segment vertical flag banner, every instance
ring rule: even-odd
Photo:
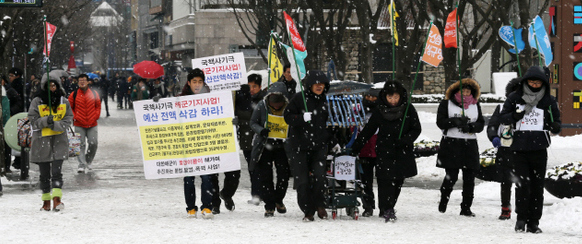
[[[542,19],[538,15],[533,21],[529,28],[529,43],[532,48],[539,48],[538,52],[542,54],[544,57],[545,62],[545,66],[549,66],[553,60],[553,56],[550,42],[549,37],[545,29]],[[537,39],[537,46],[536,43],[536,37]],[[535,36],[533,35],[535,30]]]
[[[458,48],[457,41],[456,19],[457,17],[457,9],[455,8],[448,16],[446,23],[444,36],[445,48],[449,48],[451,47]]]
[[[291,17],[284,11],[283,11],[286,23],[287,29],[293,44],[294,48],[302,52],[306,51],[306,48],[293,21]]]
[[[275,41],[273,37],[270,38],[269,51],[269,62],[268,60],[270,67],[270,78],[271,82],[275,82],[276,81],[282,76],[283,72],[282,65],[277,55],[276,41]]]
[[[501,39],[510,45],[515,47],[517,48],[517,52],[520,53],[525,47],[525,42],[523,41],[522,34],[523,28],[517,29],[513,28],[513,32],[511,28],[511,26],[502,26],[499,30],[499,35]],[[507,51],[511,52],[509,53],[515,54],[515,49],[511,49]],[[515,38],[517,45],[514,41],[514,38]],[[515,33],[515,37],[514,37],[514,33]]]
[[[398,35],[396,27],[396,18],[400,17],[395,8],[395,4],[392,0],[389,6],[389,12],[391,24],[390,25],[391,27],[391,31],[395,42],[395,46],[398,46]]]
[[[443,59],[442,50],[442,38],[438,29],[435,25],[431,25],[430,31],[424,52],[422,59],[424,62],[435,67],[437,67]]]
[[[57,28],[53,25],[48,22],[46,22],[46,27],[45,31],[47,39],[47,44],[44,48],[43,53],[45,56],[50,56],[50,52],[52,41],[52,39],[55,33]],[[48,45],[48,53],[47,51],[47,47]]]
[[[291,69],[290,69],[292,77],[297,81],[301,81],[305,76],[306,72],[305,66],[303,61],[306,57],[307,56],[307,52],[306,51],[302,52],[291,47],[281,43],[281,44],[286,51],[287,57],[290,63]],[[298,73],[297,68],[299,68],[299,72]],[[292,54],[294,50],[295,54]]]

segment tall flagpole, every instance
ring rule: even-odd
[[[396,39],[394,34],[396,30],[395,30],[394,11],[395,6],[394,5],[394,0],[391,0],[391,3],[389,7],[390,9],[390,16],[392,35],[392,80],[395,80],[395,43]]]
[[[517,45],[518,45],[517,42],[513,26],[513,21],[510,22],[511,26],[511,29],[513,36],[515,46],[517,62],[518,69],[519,73],[519,77],[521,77],[522,72],[521,71],[521,67],[519,59],[519,51]]]
[[[458,3],[457,1],[456,6],[455,20],[456,28],[455,28],[457,43],[457,67],[458,69],[460,86],[461,100],[462,116],[465,116],[464,104],[462,91],[463,89],[462,79],[460,65],[461,60],[460,59],[460,48],[461,46],[459,40],[459,35],[458,28],[459,30],[458,24],[459,20],[458,15]]]
[[[307,107],[306,102],[304,91],[301,79],[301,72],[297,64],[295,52],[295,49],[292,40],[292,36],[289,32],[289,28],[287,25],[287,33],[289,37],[289,39],[291,50],[292,52],[295,65],[298,76],[302,96],[305,109],[305,112],[309,112]]]
[[[46,63],[47,86],[48,98],[49,114],[52,115],[51,97],[50,84],[50,78],[49,74],[50,66],[49,52],[50,52],[48,45],[48,35],[47,26],[48,28],[47,22],[47,18],[45,14],[43,20],[44,28],[44,32],[46,60],[45,65]]]

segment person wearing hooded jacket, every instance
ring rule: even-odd
[[[68,159],[68,152],[69,146],[66,130],[73,124],[73,112],[61,84],[58,75],[49,74],[50,80],[44,75],[41,81],[41,89],[32,100],[28,113],[28,117],[31,123],[32,131],[30,155],[30,162],[38,164],[40,173],[39,184],[42,191],[42,197],[43,205],[40,211],[51,211],[51,201],[53,202],[52,211],[59,211],[64,209],[64,205],[61,201],[62,197],[63,178],[61,172],[63,161]]]
[[[216,194],[213,185],[217,174],[210,174],[206,175],[201,175],[200,177],[202,181],[201,188],[201,200],[202,204],[201,207],[202,217],[205,219],[212,219],[214,216],[212,212],[212,205],[213,195]],[[200,68],[195,68],[188,74],[187,79],[188,79],[179,96],[183,96],[201,94],[210,92],[210,87],[206,84],[204,72]],[[187,206],[186,210],[189,217],[196,218],[197,209],[196,202],[195,176],[186,176],[184,179],[184,193]]]
[[[376,110],[374,110],[368,122],[362,131],[358,136],[353,146],[352,154],[359,154],[365,143],[377,132],[376,147],[376,175],[378,183],[378,198],[380,210],[384,212],[384,217],[386,221],[395,221],[396,217],[394,207],[400,194],[404,179],[415,176],[417,172],[415,157],[413,153],[414,142],[421,133],[421,126],[416,109],[412,104],[408,104],[407,93],[401,83],[394,81],[387,81],[380,92]]]
[[[474,194],[475,176],[479,169],[479,153],[476,133],[482,132],[484,125],[484,120],[479,102],[480,90],[479,84],[474,80],[466,77],[462,82],[457,82],[451,85],[445,92],[445,98],[439,105],[437,112],[437,125],[443,132],[437,158],[437,167],[445,169],[446,175],[440,188],[441,196],[438,208],[439,212],[444,213],[446,210],[450,195],[458,178],[459,170],[461,170],[463,175],[463,184],[461,208],[460,215],[474,217],[475,215],[471,210]]]
[[[288,157],[293,174],[297,192],[298,204],[304,215],[303,221],[314,221],[314,215],[317,210],[318,218],[327,219],[327,213],[325,209],[325,204],[324,193],[326,186],[326,161],[327,147],[329,136],[326,126],[328,115],[326,94],[329,89],[330,85],[328,78],[322,71],[316,71],[312,70],[307,72],[306,76],[302,81],[304,88],[304,99],[302,93],[296,93],[292,98],[286,108],[284,114],[285,121],[289,126],[288,138],[285,145],[288,150]]]
[[[513,153],[511,159],[514,165],[514,172],[517,177],[515,198],[517,218],[515,228],[516,232],[542,233],[539,227],[539,221],[542,215],[543,207],[544,181],[547,163],[547,148],[551,145],[550,132],[557,135],[561,130],[560,112],[555,98],[550,95],[550,87],[547,76],[542,68],[538,66],[532,66],[525,73],[516,91],[510,94],[506,100],[500,113],[500,123],[515,125],[513,136],[513,141],[510,148]]]
[[[491,117],[488,123],[487,130],[487,134],[489,139],[497,150],[495,162],[495,169],[497,174],[495,180],[501,183],[500,191],[502,212],[498,219],[502,220],[506,220],[511,218],[511,192],[512,184],[515,178],[513,171],[513,165],[510,159],[511,155],[511,151],[508,144],[511,140],[513,125],[503,124],[500,121],[500,111],[502,105],[498,105]],[[520,83],[521,79],[518,78],[514,78],[506,85],[505,96],[508,97],[512,92],[516,90]]]
[[[286,96],[287,89],[284,83],[280,82],[275,82],[268,88],[267,93],[263,100],[258,103],[251,117],[251,127],[254,132],[253,146],[251,154],[251,162],[249,165],[250,170],[256,171],[260,184],[260,195],[265,203],[265,217],[273,217],[276,208],[278,213],[286,213],[287,209],[283,202],[285,196],[287,191],[290,172],[289,164],[284,147],[284,142],[286,138],[272,138],[270,134],[271,130],[280,129],[288,126],[284,124],[277,126],[272,126],[272,120],[278,116],[282,118],[285,108],[288,103]],[[277,178],[275,186],[273,183],[273,163],[275,165]],[[282,131],[287,131],[287,128]]]

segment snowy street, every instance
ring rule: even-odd
[[[104,105],[99,124],[99,145],[92,172],[87,174],[77,174],[77,158],[71,158],[63,164],[63,201],[67,208],[61,212],[41,212],[41,192],[35,185],[10,182],[3,176],[4,195],[0,199],[0,242],[5,243],[271,243],[516,243],[579,243],[582,238],[582,198],[560,199],[545,192],[544,214],[539,224],[543,234],[515,233],[515,212],[510,220],[502,221],[497,219],[501,211],[498,183],[477,181],[474,203],[471,209],[477,216],[472,218],[459,215],[461,198],[460,179],[452,193],[446,214],[438,213],[437,208],[440,193],[438,188],[444,176],[444,170],[436,168],[436,156],[417,159],[419,175],[406,180],[396,207],[398,219],[395,223],[384,223],[376,208],[373,217],[352,220],[342,209],[337,220],[316,220],[310,223],[301,222],[303,215],[297,206],[295,190],[289,188],[285,200],[288,212],[265,219],[263,205],[258,206],[247,204],[250,197],[250,184],[246,162],[241,154],[242,167],[241,182],[234,198],[236,209],[231,213],[221,205],[221,213],[212,220],[194,219],[186,217],[182,179],[144,180],[141,151],[133,110],[118,110],[113,102],[109,101],[111,117],[105,117]],[[582,159],[582,135],[570,137],[552,137],[552,145],[548,150],[548,167]],[[423,110],[419,114],[423,129],[420,139],[440,140],[440,130],[435,126],[436,114]],[[480,152],[491,146],[483,131],[479,136]],[[31,182],[38,181],[38,165],[31,164]],[[199,185],[196,204],[200,205]],[[200,178],[196,176],[196,183],[200,185]]]

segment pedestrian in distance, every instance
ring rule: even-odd
[[[461,208],[460,215],[471,217],[476,216],[471,210],[474,196],[475,176],[479,168],[479,153],[476,133],[482,132],[484,125],[484,121],[478,100],[480,96],[480,88],[478,83],[474,79],[466,78],[449,86],[445,93],[445,99],[439,104],[437,112],[437,125],[443,132],[437,158],[437,167],[444,168],[446,173],[445,177],[440,188],[441,194],[438,210],[442,213],[446,212],[451,193],[458,178],[459,171],[462,171],[463,177],[463,184]]]
[[[284,123],[283,114],[285,108],[289,102],[286,97],[287,89],[284,83],[277,82],[270,85],[263,100],[258,103],[252,115],[251,122],[251,127],[254,132],[253,146],[251,156],[250,170],[254,171],[259,180],[260,190],[260,195],[265,203],[265,217],[273,217],[275,210],[279,213],[283,214],[287,212],[286,206],[283,202],[287,191],[290,174],[289,162],[288,162],[284,145],[287,136],[288,126]],[[273,183],[273,165],[276,169],[276,184]]]
[[[101,101],[98,93],[93,89],[89,87],[89,78],[85,73],[78,76],[78,82],[79,88],[71,93],[68,98],[69,102],[74,114],[73,124],[75,127],[75,132],[81,136],[80,153],[77,158],[79,163],[77,172],[81,174],[89,172],[92,170],[92,164],[96,154],[98,146],[98,119],[100,118],[101,106]]]
[[[489,139],[497,150],[494,166],[497,174],[495,178],[500,182],[501,210],[500,220],[506,220],[511,218],[511,189],[513,184],[516,180],[515,175],[513,172],[514,167],[511,159],[512,153],[510,148],[511,144],[514,127],[512,124],[502,124],[500,121],[500,112],[503,105],[498,105],[492,115],[488,123],[487,130],[487,134]],[[505,95],[507,97],[518,88],[521,80],[520,78],[513,78],[507,85]]]
[[[201,214],[203,219],[213,219],[212,206],[213,195],[216,193],[213,187],[213,183],[218,174],[211,174],[207,175],[201,175],[200,177],[202,181],[201,188]],[[204,72],[200,68],[195,68],[188,74],[187,78],[188,80],[184,86],[180,95],[181,96],[194,95],[206,93],[210,92],[209,86],[206,84]],[[198,209],[196,202],[195,176],[186,176],[184,179],[184,187],[185,201],[187,206],[186,210],[189,217],[196,218]]]
[[[65,206],[62,200],[63,195],[62,190],[63,185],[62,168],[63,161],[68,159],[68,152],[69,146],[66,130],[72,125],[74,115],[68,100],[66,99],[65,92],[60,82],[60,77],[55,74],[49,74],[49,76],[43,76],[41,83],[41,89],[31,102],[28,115],[33,131],[32,136],[30,156],[30,162],[38,164],[40,173],[39,184],[42,191],[42,197],[43,205],[40,210],[43,211],[62,211]]]
[[[326,174],[326,162],[329,134],[326,128],[327,119],[329,113],[327,103],[326,94],[329,89],[330,85],[328,78],[322,71],[316,71],[312,70],[307,72],[306,76],[302,82],[304,89],[304,93],[296,93],[292,98],[286,108],[284,114],[285,121],[289,126],[288,138],[286,142],[289,163],[293,174],[297,192],[298,204],[304,215],[303,221],[307,222],[314,221],[314,217],[316,210],[319,218],[326,219],[328,215],[325,208],[325,197],[324,193],[327,181]]]
[[[378,185],[378,195],[379,207],[384,214],[385,222],[394,221],[397,219],[394,208],[398,199],[405,178],[413,177],[417,174],[417,170],[415,158],[413,151],[415,141],[421,133],[421,125],[415,107],[409,103],[406,90],[401,83],[394,81],[387,81],[385,84],[378,97],[377,107],[373,112],[367,123],[362,131],[358,136],[353,146],[352,154],[356,155],[360,154],[361,150],[371,137],[377,132],[376,147],[376,174]]]
[[[550,84],[544,70],[538,66],[532,66],[525,73],[516,91],[510,94],[504,103],[500,115],[500,123],[505,124],[510,124],[514,126],[513,141],[510,147],[512,154],[511,160],[514,165],[514,172],[517,177],[515,196],[515,200],[517,219],[515,227],[515,232],[522,232],[541,233],[542,231],[539,227],[539,221],[542,217],[544,193],[544,182],[547,163],[547,148],[551,145],[550,134],[558,134],[561,130],[560,112],[555,98],[550,95]]]
[[[16,90],[10,86],[9,80],[3,75],[1,77],[1,83],[4,91],[3,95],[8,99],[8,103],[2,106],[6,105],[9,112],[9,117],[13,116],[23,111],[24,111],[23,105],[23,101],[22,101],[20,96]],[[16,169],[21,169],[20,164],[21,160],[21,156],[15,157],[14,162],[12,162],[12,150],[10,146],[5,143],[4,146],[4,158],[5,162],[4,171],[6,173],[10,173],[13,171],[10,169],[11,165]],[[27,179],[28,175],[23,175],[23,179]],[[4,138],[1,139],[4,140]]]

